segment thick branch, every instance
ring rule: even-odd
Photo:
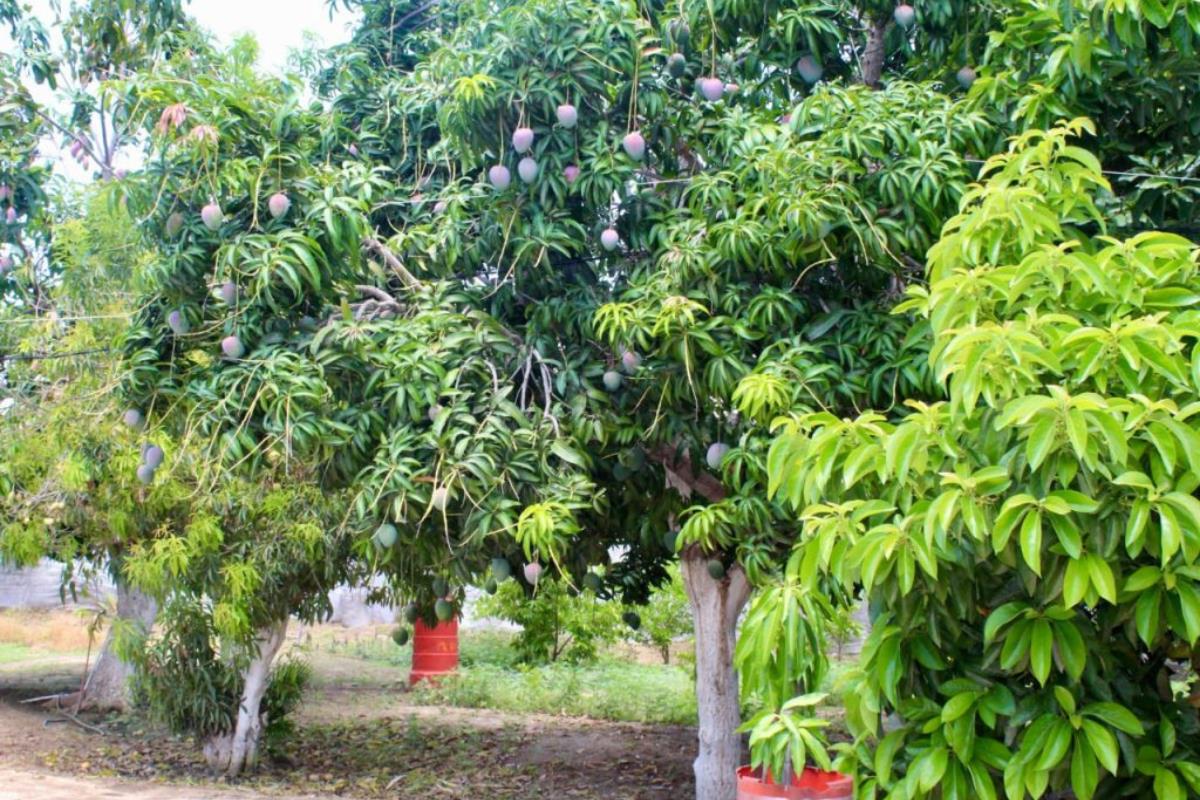
[[[407,288],[412,289],[419,288],[422,284],[403,265],[393,252],[388,249],[384,243],[373,237],[367,237],[362,241],[365,247],[380,256],[391,270],[397,275]]]
[[[359,284],[354,287],[361,293],[385,305],[393,305],[398,307],[399,303],[391,296],[379,288],[367,285]]]
[[[883,69],[885,50],[885,37],[888,29],[892,23],[885,15],[872,20],[868,29],[867,43],[861,60],[862,82],[872,88],[878,88]]]
[[[693,466],[690,452],[668,444],[659,444],[649,451],[650,458],[663,466],[667,474],[668,483],[687,499],[693,493],[699,494],[710,502],[718,502],[724,499],[726,495],[725,487],[718,478],[702,470],[698,470]]]

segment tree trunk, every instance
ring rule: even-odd
[[[273,661],[284,641],[287,624],[286,619],[258,631],[255,641],[257,651],[243,674],[243,689],[233,732],[210,738],[204,747],[204,754],[210,766],[230,777],[235,777],[256,765],[263,722],[261,711],[261,703],[268,686]]]
[[[117,619],[110,626],[99,655],[85,682],[83,707],[101,710],[127,710],[129,705],[129,685],[134,666],[121,660],[113,651],[113,642],[116,629],[123,625],[137,625],[147,632],[153,624],[157,613],[157,604],[153,598],[128,585],[119,579],[116,583],[117,609]]]
[[[733,665],[737,619],[749,596],[749,584],[741,567],[735,564],[722,580],[714,580],[707,571],[707,561],[700,549],[692,545],[681,555],[681,571],[693,613],[695,641],[696,691],[698,710],[699,753],[694,763],[696,783],[696,800],[734,800],[736,793],[736,771],[741,757],[740,716],[738,678]]]
[[[885,37],[888,29],[892,23],[884,15],[870,21],[866,43],[861,61],[862,82],[872,88],[878,88],[882,74],[885,54]]]

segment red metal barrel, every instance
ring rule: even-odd
[[[769,798],[775,800],[850,800],[853,795],[853,780],[851,776],[834,772],[826,772],[810,767],[793,776],[792,786],[785,786],[762,778],[761,774],[747,766],[738,769],[737,800],[764,800]]]
[[[410,674],[410,686],[421,680],[435,677],[452,672],[457,668],[459,662],[458,649],[458,621],[454,620],[437,623],[432,629],[418,619],[414,624],[412,667]]]

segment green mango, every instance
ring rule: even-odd
[[[373,537],[377,547],[382,550],[387,550],[392,548],[396,543],[398,536],[398,532],[394,525],[388,523],[384,523],[378,527]]]
[[[493,577],[498,583],[503,582],[511,576],[511,565],[504,557],[496,557],[491,560],[491,569]]]

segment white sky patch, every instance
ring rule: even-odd
[[[185,10],[198,21],[200,25],[214,33],[222,44],[228,46],[239,34],[252,33],[260,45],[259,64],[266,72],[280,72],[286,67],[289,50],[303,46],[306,32],[314,34],[325,47],[348,39],[358,14],[349,14],[340,6],[335,10],[331,20],[329,7],[324,0],[194,0],[185,5]]]

